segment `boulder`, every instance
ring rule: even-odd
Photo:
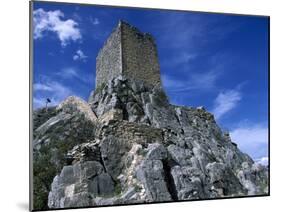
[[[159,160],[144,160],[140,166],[138,168],[136,172],[137,177],[144,185],[148,200],[154,202],[169,201],[173,200],[172,199],[167,187],[167,183],[165,181],[165,175],[163,167],[163,163]]]

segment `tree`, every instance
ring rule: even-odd
[[[47,107],[48,103],[51,103],[51,101],[48,97],[46,100],[46,112],[48,108]]]

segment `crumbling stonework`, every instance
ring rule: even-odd
[[[96,88],[101,86],[102,84],[106,84],[109,80],[114,78],[119,75],[132,79],[140,80],[153,85],[161,83],[160,76],[160,72],[157,53],[157,48],[153,38],[150,34],[141,32],[136,28],[123,21],[119,21],[117,28],[115,28],[102,48],[99,53],[96,60]]]
[[[171,105],[162,87],[158,85],[160,77],[155,45],[151,36],[140,32],[135,28],[121,21],[107,41],[97,58],[97,87],[90,95],[88,102],[76,97],[69,97],[55,108],[47,110],[39,110],[34,112],[34,187],[35,205],[34,210],[83,207],[106,205],[206,199],[259,195],[263,196],[269,194],[268,183],[268,167],[256,163],[246,154],[240,151],[238,145],[231,140],[229,134],[220,129],[213,115],[201,107],[197,108]]]
[[[117,76],[121,74],[122,72],[121,50],[121,29],[122,28],[118,27],[114,29],[112,33],[107,40],[104,45],[102,49],[100,50],[96,59],[96,88],[107,82],[108,80]]]
[[[93,120],[95,131],[93,136],[85,142],[79,143],[67,152],[67,162],[58,174],[54,177],[48,199],[48,206],[53,209],[58,208],[108,205],[187,200],[219,198],[224,197],[238,197],[252,195],[268,195],[268,168],[257,164],[247,155],[241,152],[235,143],[230,139],[229,134],[223,132],[216,123],[214,116],[202,107],[196,108],[170,105],[162,89],[127,79],[121,76],[112,80],[100,90],[93,93],[88,104],[97,116],[97,120]],[[57,128],[61,126],[61,122],[53,124]],[[83,107],[85,115],[88,111],[88,107]]]
[[[121,28],[122,32],[121,40],[122,44],[122,68],[124,76],[133,79],[143,80],[143,81],[151,84],[155,84],[160,83],[160,72],[157,53],[157,48],[153,38],[150,34],[146,33],[142,33],[137,29],[129,25],[130,24],[123,23]]]

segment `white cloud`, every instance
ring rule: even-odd
[[[261,164],[267,166],[269,161],[268,162],[268,157],[262,157],[255,160],[255,162],[259,164]]]
[[[73,60],[77,61],[78,60],[86,61],[88,57],[88,56],[85,55],[82,50],[78,49],[80,50],[77,50],[73,57]]]
[[[56,33],[60,41],[62,46],[65,46],[70,40],[75,41],[76,41],[82,38],[81,35],[80,31],[78,27],[78,23],[71,19],[63,20],[61,19],[64,18],[64,14],[59,10],[51,11],[46,11],[41,8],[39,9],[38,9],[33,12],[34,30],[34,39],[42,38],[45,31],[50,31]]]
[[[262,144],[266,143],[267,144],[268,129],[259,125],[255,125],[253,126],[243,127],[234,129],[231,133],[231,136],[235,142],[238,142],[241,146],[242,147],[247,146],[252,143],[255,144]]]
[[[239,149],[248,154],[253,158],[257,158],[266,157],[268,149],[268,128],[265,126],[258,124],[253,125],[249,124],[248,125],[237,127],[239,128],[233,129],[230,133],[230,135],[233,141],[234,142],[238,144]]]
[[[72,67],[67,67],[69,68],[64,68],[57,74],[59,75],[63,78],[66,79],[75,78],[79,78],[78,70]]]
[[[100,23],[99,19],[95,17],[96,18],[90,17],[90,20],[93,25],[99,25]]]
[[[34,91],[41,91],[39,90],[44,91],[51,91],[54,89],[48,85],[39,83],[36,83],[33,85]]]
[[[78,69],[73,67],[67,67],[62,69],[56,74],[59,76],[63,79],[69,80],[72,79],[78,80],[86,84],[88,84],[92,83],[92,81],[93,77],[86,73],[82,72]]]
[[[213,113],[214,113],[216,118],[219,119],[228,112],[235,108],[241,99],[242,97],[241,92],[240,94],[239,90],[227,90],[229,91],[221,92],[219,93],[215,100],[214,105]]]

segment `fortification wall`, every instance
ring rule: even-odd
[[[121,31],[119,25],[111,34],[105,43],[102,49],[100,50],[96,59],[96,88],[100,86],[104,83],[107,83],[108,80],[121,74],[122,73],[121,48]]]
[[[100,50],[96,59],[96,88],[107,82],[111,79],[119,75],[122,75],[131,79],[141,80],[147,83],[154,85],[161,83],[160,76],[160,70],[158,61],[157,50],[153,37],[149,34],[140,32],[138,29],[124,22],[120,21],[118,25],[111,34],[105,43],[102,49]]]
[[[160,70],[158,60],[157,52],[157,48],[151,35],[146,33],[142,33],[137,29],[129,25],[130,24],[123,23],[121,29],[122,56],[122,74],[127,77],[144,81],[151,84],[156,84],[161,82],[160,77]]]

